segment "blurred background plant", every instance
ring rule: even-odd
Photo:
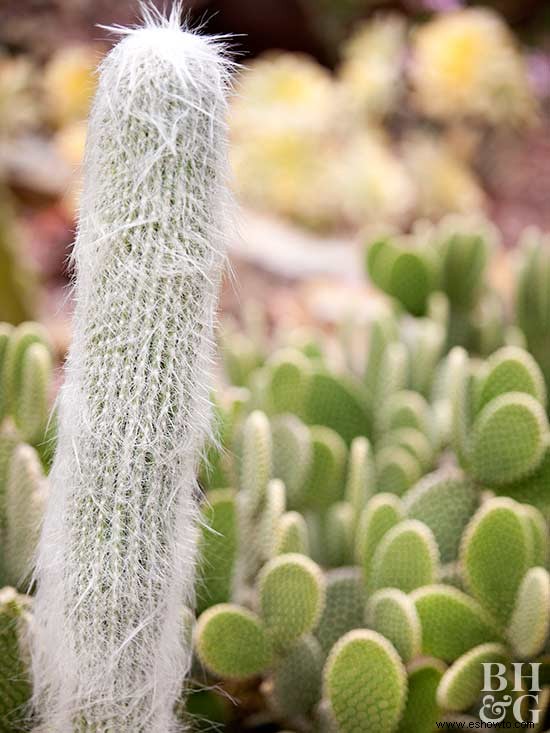
[[[231,272],[224,285],[219,343],[222,360],[215,400],[222,450],[211,449],[200,483],[209,496],[204,515],[215,531],[203,537],[199,600],[203,631],[197,652],[209,672],[192,670],[200,683],[187,704],[187,712],[211,725],[244,714],[253,730],[272,731],[315,706],[320,731],[330,731],[321,695],[319,661],[343,633],[364,624],[364,597],[357,590],[357,567],[374,559],[374,546],[358,561],[349,538],[361,536],[362,488],[405,495],[406,537],[423,540],[418,521],[433,526],[443,556],[435,574],[446,587],[442,599],[423,590],[412,600],[424,614],[435,604],[458,602],[448,587],[464,584],[490,605],[499,594],[460,576],[454,563],[465,526],[491,494],[492,508],[515,522],[526,501],[544,513],[548,541],[548,427],[543,408],[550,383],[550,239],[550,12],[546,0],[261,0],[186,0],[182,5],[190,20],[211,32],[228,34],[241,63],[229,120],[234,188],[240,211],[230,243]],[[4,0],[0,7],[0,550],[1,581],[25,590],[21,569],[29,564],[55,441],[56,421],[51,409],[69,336],[71,249],[78,212],[79,176],[97,64],[113,40],[99,25],[132,24],[139,14],[135,0]],[[289,653],[286,625],[279,628],[269,619],[285,572],[310,581],[315,599]],[[385,612],[409,615],[411,601],[386,593],[387,580],[380,580],[381,595],[369,597],[368,626],[394,641],[405,661],[419,650],[403,648],[383,622]],[[399,731],[414,730],[415,687],[428,675],[432,699],[450,654],[429,648],[436,660],[407,670],[411,702],[402,715]],[[332,654],[323,692],[337,709],[337,676],[331,673],[350,650],[387,657],[387,648],[368,632],[350,638]],[[4,590],[0,596],[0,643],[17,648],[13,620],[29,616],[28,600]],[[215,658],[217,627],[250,656],[244,661],[256,682],[239,684],[240,671]],[[364,517],[402,510],[396,497],[376,497]],[[536,629],[519,610],[509,633],[515,654],[524,629]],[[443,710],[464,710],[469,706],[451,700],[447,675]],[[28,683],[8,691],[18,705],[29,697]],[[510,473],[510,454],[526,448],[517,475]],[[221,678],[224,697],[210,692],[210,684]],[[527,574],[525,593],[537,585],[537,574]],[[302,554],[285,565],[276,558],[283,553]],[[240,639],[258,637],[258,654]],[[495,642],[485,627],[476,644]],[[340,722],[342,731],[355,730],[356,720]],[[238,565],[237,593],[233,593],[232,567]],[[274,659],[265,628],[277,640]],[[431,705],[428,731],[440,709]],[[262,614],[249,614],[261,596]],[[403,675],[393,698],[401,703]],[[500,538],[497,556],[510,544]],[[343,610],[339,595],[352,600]]]
[[[202,23],[208,31],[233,34],[230,42],[242,63],[230,118],[234,188],[243,211],[233,250],[235,268],[245,272],[251,292],[262,292],[277,313],[283,307],[295,313],[304,310],[289,282],[311,285],[311,275],[355,277],[358,246],[364,232],[410,230],[418,217],[436,220],[450,212],[484,212],[499,225],[505,245],[513,245],[525,225],[549,226],[550,150],[545,128],[548,124],[550,87],[550,15],[544,1],[468,3],[457,0],[322,0],[264,1],[261,14],[251,0],[190,0],[183,4],[191,23]],[[138,10],[135,2],[30,3],[5,1],[0,9],[0,119],[1,277],[0,318],[16,323],[32,316],[48,321],[58,332],[63,349],[66,313],[71,308],[64,289],[70,275],[66,265],[78,208],[79,174],[86,134],[86,118],[95,83],[94,69],[113,39],[98,24],[133,23]],[[224,305],[235,312],[239,305],[229,285]]]

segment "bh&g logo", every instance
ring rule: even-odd
[[[538,705],[540,688],[539,677],[540,663],[513,663],[514,685],[511,690],[516,693],[525,693],[513,696],[509,694],[502,695],[497,698],[491,694],[487,694],[483,697],[481,709],[479,715],[482,722],[497,724],[504,720],[508,707],[512,710],[515,720],[520,723],[531,722],[535,724],[539,722],[540,711]],[[499,663],[483,663],[484,677],[483,693],[489,693],[496,692],[500,693],[508,689],[509,682],[506,665]],[[530,709],[531,721],[525,721],[522,717],[522,710]],[[530,667],[530,674],[523,674],[523,667]],[[527,688],[522,684],[522,680],[528,680],[530,684]]]

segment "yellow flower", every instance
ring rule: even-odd
[[[388,16],[363,24],[360,28],[343,47],[343,60],[339,70],[339,76],[343,93],[351,105],[368,114],[375,115],[384,115],[393,109],[403,89],[402,79],[403,75],[402,63],[404,55],[406,30],[404,21],[396,16]]]
[[[469,116],[479,117],[493,123],[509,122],[514,123],[529,120],[533,115],[535,104],[530,88],[524,63],[508,28],[496,14],[487,9],[475,8],[440,15],[417,30],[413,50],[413,80],[419,105],[427,114],[442,118]]]
[[[422,136],[417,136],[408,140],[404,147],[404,156],[416,188],[418,213],[423,216],[436,217],[447,212],[465,212],[482,210],[484,197],[481,187],[474,174],[467,164],[454,154],[452,150],[445,142]]]
[[[43,82],[44,90],[51,117],[59,125],[86,118],[96,85],[96,79],[95,70],[101,58],[100,49],[87,45],[66,47],[58,51],[49,62],[45,70]]]
[[[329,72],[308,56],[285,53],[279,54],[268,54],[254,61],[242,75],[232,107],[231,120],[233,132],[247,134],[259,127],[275,123],[277,126],[312,127],[319,129],[325,126],[333,110],[334,83]]]

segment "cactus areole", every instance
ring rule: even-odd
[[[89,125],[79,229],[73,255],[76,273],[74,329],[60,401],[59,442],[51,476],[52,490],[38,552],[36,622],[33,667],[37,712],[44,729],[57,732],[168,733],[181,729],[173,712],[190,659],[182,628],[182,607],[193,603],[197,503],[196,470],[210,422],[209,397],[215,311],[227,235],[226,137],[225,122],[228,65],[219,41],[181,30],[176,11],[166,19],[149,10],[143,28],[119,31],[123,36],[103,62]]]

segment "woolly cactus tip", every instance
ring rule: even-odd
[[[140,29],[119,30],[124,37],[104,59],[88,128],[79,229],[73,256],[76,269],[74,328],[59,405],[59,440],[51,476],[52,491],[38,553],[34,680],[39,720],[47,729],[121,733],[142,730],[170,733],[180,728],[173,711],[191,655],[182,633],[181,605],[192,605],[198,507],[195,476],[209,427],[213,334],[218,288],[224,264],[228,223],[226,104],[229,68],[217,42],[179,29],[176,10],[166,19],[150,8]]]

